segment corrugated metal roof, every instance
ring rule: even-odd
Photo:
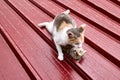
[[[31,80],[29,79],[36,80],[80,80],[84,79],[87,80],[91,79],[96,80],[119,80],[120,78],[120,27],[120,4],[119,0],[5,0],[1,0],[0,3],[0,38],[0,79],[3,80]],[[65,59],[65,60],[61,62],[57,58],[57,52],[53,42],[52,39],[51,35],[43,28],[41,29],[37,27],[37,24],[41,22],[50,21],[58,14],[66,10],[66,9],[70,9],[71,11],[70,16],[75,19],[77,25],[81,25],[83,23],[87,24],[85,35],[85,42],[83,47],[87,50],[87,52],[84,56],[82,60],[80,62],[76,62],[70,59],[66,54]]]

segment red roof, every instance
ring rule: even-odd
[[[120,80],[120,24],[120,4],[119,0],[63,0],[10,0],[1,0],[0,5],[0,61],[0,79],[3,80],[28,80],[32,79],[33,80],[81,80],[85,79],[86,80],[90,79],[97,80]],[[84,48],[87,52],[84,56],[82,60],[80,62],[76,62],[70,59],[66,54],[65,59],[65,60],[61,62],[57,58],[57,52],[53,42],[51,36],[46,30],[45,28],[41,29],[37,27],[37,24],[41,22],[50,21],[54,18],[54,16],[66,10],[66,9],[70,9],[71,11],[71,17],[74,18],[77,23],[77,25],[81,25],[83,23],[87,24],[85,35],[85,39]]]

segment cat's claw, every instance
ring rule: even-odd
[[[61,61],[64,59],[63,56],[58,56],[58,59]]]

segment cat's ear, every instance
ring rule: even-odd
[[[67,34],[69,38],[74,38],[74,34],[70,31],[68,31]]]
[[[82,24],[82,26],[81,24],[79,30],[81,34],[82,33],[85,31],[86,24]]]

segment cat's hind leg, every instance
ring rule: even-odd
[[[44,23],[40,23],[39,22],[38,27],[45,27],[50,23],[48,22],[42,22]]]
[[[38,27],[45,27],[51,34],[53,31],[53,21],[51,22],[46,22],[40,23],[39,22]]]

